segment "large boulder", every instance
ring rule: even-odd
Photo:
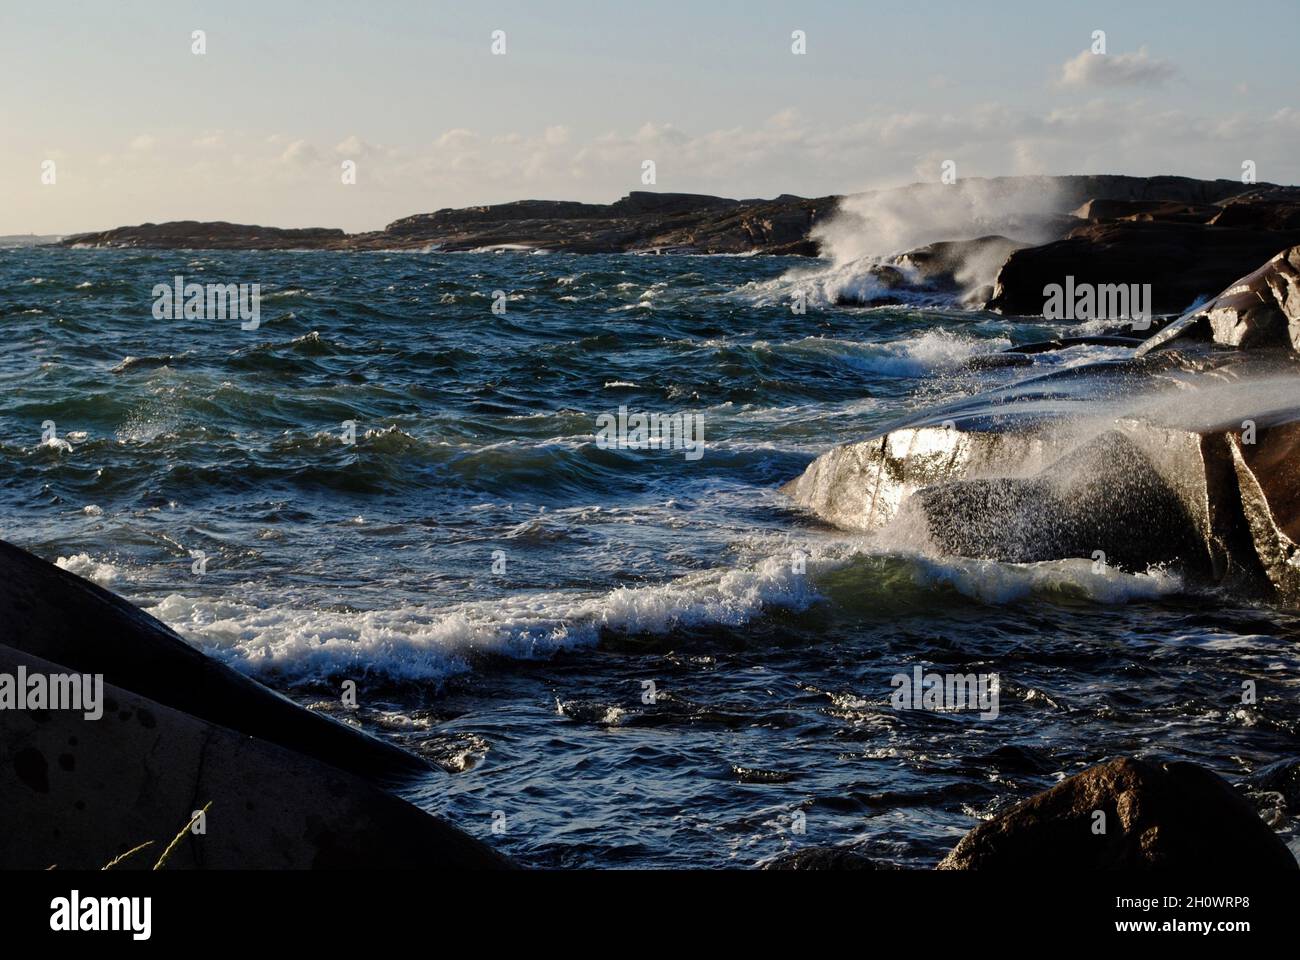
[[[102,716],[88,719],[82,711],[15,709],[0,710],[0,806],[11,829],[0,831],[0,869],[100,869],[118,856],[149,840],[153,845],[123,862],[122,869],[148,869],[199,810],[211,802],[201,833],[186,833],[167,861],[167,868],[244,869],[498,869],[511,865],[485,845],[354,775],[264,740],[236,733],[115,686],[103,687]],[[67,674],[69,668],[0,645],[0,674]]]
[[[1181,563],[1204,569],[1209,561],[1203,554],[1205,542],[1178,494],[1131,436],[1113,429],[1083,444],[1032,477],[960,480],[924,488],[916,493],[917,507],[923,512],[929,537],[943,553],[1016,562],[1030,562],[1075,557],[1091,557],[1099,550],[1109,564],[1139,573],[1153,564]]]
[[[1293,871],[1300,868],[1284,843],[1229,784],[1205,768],[1186,762],[1162,763],[1122,757],[1081,772],[970,831],[937,867],[946,870],[1058,871],[1067,870],[1208,871],[1251,870]]]
[[[1220,353],[1196,358],[1169,351],[1133,359],[1081,366],[1000,388],[901,423],[873,438],[836,447],[817,458],[782,489],[800,505],[838,527],[877,534],[882,546],[1012,562],[1091,558],[1137,573],[1155,564],[1172,564],[1192,580],[1300,607],[1300,368],[1289,352]]]
[[[26,654],[59,663],[77,672],[103,674],[107,682],[211,723],[285,747],[370,778],[385,780],[429,772],[428,763],[398,748],[323,715],[305,710],[260,684],[205,656],[159,621],[110,592],[4,541],[0,541],[0,643]]]

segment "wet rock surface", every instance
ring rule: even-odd
[[[1208,341],[1225,346],[1245,348],[1280,348],[1300,352],[1300,245],[1278,252],[1263,265],[1244,276],[1204,304],[1188,311],[1138,349],[1141,355],[1162,348],[1180,338],[1189,341]]]
[[[928,534],[944,553],[1014,562],[1028,562],[1099,555],[1106,563],[1138,573],[1152,565],[1179,562],[1204,570],[1203,542],[1181,500],[1131,438],[1112,430],[1076,449],[1031,478],[957,481],[925,488],[915,494],[926,517]]]
[[[1238,869],[1292,871],[1300,868],[1288,848],[1232,786],[1209,770],[1192,763],[1119,758],[1073,775],[1049,790],[972,829],[939,865],[939,869],[1028,871],[1095,870],[1181,871]]]
[[[938,410],[959,416],[946,422],[901,426],[880,437],[828,451],[783,489],[800,504],[836,526],[893,537],[898,547],[1010,562],[1083,558],[1134,573],[1166,563],[1192,579],[1290,605],[1300,604],[1300,567],[1297,545],[1300,523],[1300,409],[1260,410],[1251,443],[1245,443],[1239,423],[1183,426],[1121,415],[1081,426],[1068,418],[1079,410],[1062,409],[1052,418],[1035,409],[1035,397],[1053,394],[1063,377],[1049,376],[1030,383],[1018,398],[1025,410],[991,412],[1001,398],[993,396],[977,415]]]

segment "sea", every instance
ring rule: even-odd
[[[1030,355],[1031,367],[971,365],[969,359],[1074,329],[968,309],[933,298],[880,307],[841,306],[818,261],[776,257],[577,255],[520,252],[231,252],[45,248],[0,249],[0,536],[138,604],[205,653],[300,702],[429,758],[432,772],[400,792],[529,867],[751,868],[807,846],[844,846],[901,867],[931,868],[969,828],[1084,767],[1118,755],[1196,761],[1238,785],[1293,849],[1300,852],[1300,800],[1285,789],[1300,761],[1300,618],[1293,612],[1185,582],[1177,570],[1099,571],[1088,557],[1024,565],[946,556],[831,527],[780,492],[820,454],[931,409],[1033,376],[1122,358],[1127,347],[1084,345]],[[897,677],[925,673],[997,676],[997,716],[961,709],[897,709]],[[184,282],[258,285],[260,318],[252,330],[235,317],[158,317],[156,287]],[[598,431],[621,415],[689,416],[703,446],[609,444]]]

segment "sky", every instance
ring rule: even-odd
[[[529,198],[609,202],[638,188],[742,197],[844,193],[939,178],[946,160],[960,177],[1079,173],[1172,174],[1239,179],[1248,160],[1261,181],[1300,183],[1300,64],[1295,0],[1255,0],[1238,8],[1198,0],[1105,2],[841,0],[440,2],[436,0],[125,0],[90,2],[0,0],[0,234],[65,234],[144,222],[187,219],[370,230],[412,213]],[[644,162],[654,161],[655,183],[643,184]],[[1092,53],[1097,30],[1105,32],[1105,54]],[[504,54],[493,53],[494,31],[504,31]],[[794,31],[802,31],[805,53],[794,53]],[[355,182],[345,183],[345,161],[355,164]],[[204,53],[195,53],[195,30],[203,31]]]

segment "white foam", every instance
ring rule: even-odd
[[[1132,574],[1085,559],[1066,559],[1022,564],[963,558],[927,558],[913,557],[916,567],[914,579],[924,586],[946,585],[971,598],[986,603],[1000,605],[1016,602],[1028,596],[1064,594],[1105,604],[1117,604],[1140,600],[1149,600],[1182,592],[1184,584],[1179,576],[1159,568],[1152,568],[1143,573]]]
[[[107,586],[111,584],[118,578],[119,570],[112,564],[96,560],[85,553],[81,553],[68,557],[57,557],[56,566],[76,575],[92,581],[102,586]]]
[[[597,645],[605,630],[638,634],[663,634],[678,627],[743,626],[775,608],[800,612],[826,599],[817,587],[826,575],[863,559],[907,564],[919,588],[950,589],[980,602],[1005,606],[1030,596],[1081,599],[1107,604],[1153,599],[1181,591],[1182,581],[1161,569],[1135,575],[1104,567],[1098,570],[1086,559],[1017,564],[878,551],[868,539],[831,536],[799,548],[806,558],[806,573],[793,572],[793,542],[764,544],[776,554],[736,568],[705,571],[662,584],[604,592],[547,591],[444,606],[412,605],[367,610],[323,609],[277,604],[258,606],[244,590],[238,599],[169,595],[150,610],[204,651],[251,675],[270,675],[296,682],[365,675],[436,684],[479,667],[487,655],[530,661]],[[81,555],[59,563],[69,569],[113,576],[113,569]],[[855,594],[888,585],[865,582],[849,587]],[[875,579],[878,575],[868,561],[860,576]]]
[[[206,652],[246,672],[305,680],[344,675],[379,674],[390,678],[438,683],[469,670],[486,654],[526,660],[550,657],[559,651],[593,646],[605,629],[639,634],[664,633],[678,626],[709,625],[743,626],[770,605],[803,610],[818,598],[806,578],[792,574],[788,558],[772,558],[752,568],[705,572],[657,586],[617,589],[607,593],[543,592],[440,607],[417,605],[362,611],[305,609],[280,605],[263,607],[241,600],[169,595],[149,611]]]

